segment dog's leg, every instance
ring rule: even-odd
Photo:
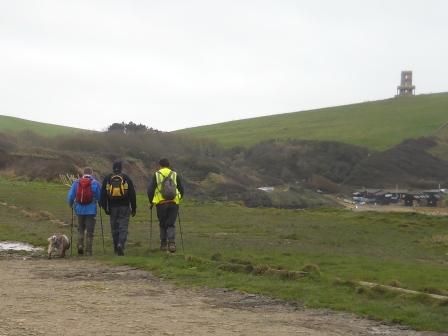
[[[51,259],[52,250],[53,250],[51,245],[49,245],[48,248],[48,259]]]

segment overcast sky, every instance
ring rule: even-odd
[[[448,91],[448,0],[380,0],[372,1],[350,0],[274,0],[270,1],[228,0],[224,1],[204,0],[140,0],[84,0],[0,0],[0,114],[53,123],[100,130],[114,122],[133,121],[164,130],[171,130],[237,119],[387,98],[395,94],[402,70],[413,70],[417,93]]]

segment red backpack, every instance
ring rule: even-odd
[[[92,186],[91,179],[89,178],[83,177],[79,179],[79,180],[76,192],[76,202],[79,204],[84,205],[89,204],[92,202],[93,198]]]

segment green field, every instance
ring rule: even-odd
[[[386,149],[405,139],[435,134],[440,126],[448,121],[448,93],[440,93],[411,97],[397,98],[315,110],[283,114],[229,122],[181,130],[178,133],[207,137],[216,140],[228,147],[239,145],[250,145],[268,139],[287,139],[328,140],[339,141],[380,150]]]
[[[14,133],[23,131],[28,130],[32,131],[40,135],[49,136],[54,136],[58,135],[71,134],[81,132],[85,132],[86,130],[51,124],[32,121],[13,117],[0,115],[0,132],[10,132]]]
[[[181,216],[187,257],[183,258],[180,241],[178,254],[171,257],[157,251],[157,225],[154,225],[153,250],[148,249],[149,216],[144,195],[138,195],[138,214],[131,222],[128,248],[124,259],[112,256],[110,233],[106,218],[104,218],[107,252],[102,254],[99,224],[97,226],[94,252],[99,260],[119,264],[127,264],[147,269],[180,285],[195,285],[226,288],[267,295],[301,303],[308,307],[324,307],[352,312],[375,319],[412,326],[414,329],[448,331],[448,301],[437,301],[424,294],[420,295],[399,294],[381,289],[365,289],[356,283],[361,280],[384,284],[394,284],[401,287],[429,293],[448,294],[448,279],[447,258],[448,244],[447,219],[413,214],[354,213],[349,211],[333,209],[307,210],[249,209],[233,203],[201,203],[190,200],[182,206]],[[47,237],[54,232],[70,233],[70,226],[63,227],[51,221],[58,218],[70,224],[70,209],[65,203],[66,187],[55,184],[0,180],[0,240],[17,240],[45,246]],[[309,272],[302,277],[293,272],[302,270]]]

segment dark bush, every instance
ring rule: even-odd
[[[341,182],[345,180],[353,169],[360,161],[368,156],[368,151],[363,148],[351,145],[341,143],[325,141],[285,140],[281,141],[275,140],[270,140],[255,145],[246,152],[246,162],[263,174],[267,174],[280,177],[282,180],[292,182],[310,178],[314,173],[325,177],[335,182]]]
[[[17,148],[17,141],[16,137],[2,133],[0,133],[0,149],[3,153],[7,153],[15,151]]]
[[[266,192],[256,190],[254,191],[248,191],[242,194],[241,195],[241,199],[246,207],[271,207],[272,203],[269,197]]]

